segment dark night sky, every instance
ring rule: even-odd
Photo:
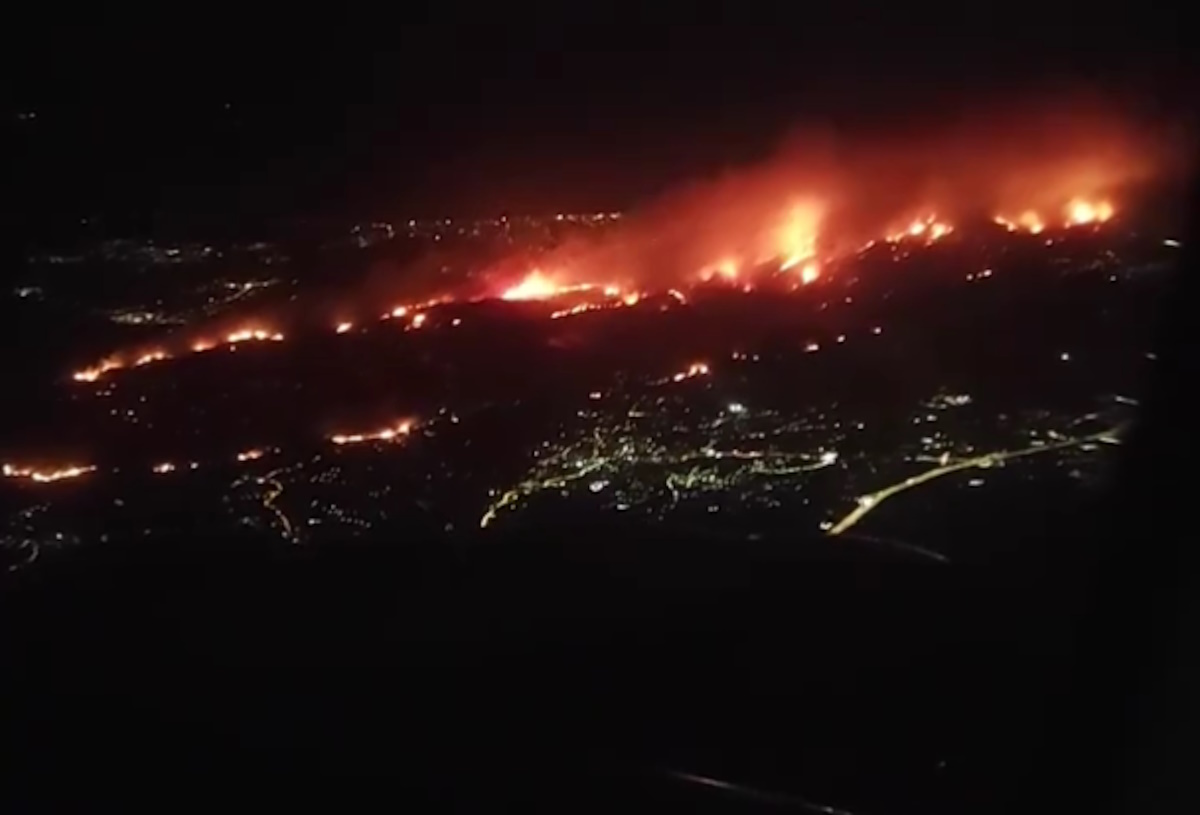
[[[12,207],[19,229],[42,240],[85,216],[100,217],[111,231],[179,228],[253,228],[278,216],[392,216],[622,206],[676,181],[765,153],[793,123],[817,123],[842,130],[902,130],[964,109],[1040,89],[1086,83],[1157,113],[1185,100],[1181,11],[1165,16],[1150,9],[1070,12],[972,4],[950,17],[909,4],[837,5],[838,12],[809,5],[753,14],[745,4],[707,20],[685,6],[665,8],[652,19],[626,17],[620,9],[569,12],[590,19],[563,20],[564,12],[517,15],[498,5],[489,11],[441,4],[419,24],[361,12],[309,21],[282,15],[268,21],[106,19],[103,24],[35,25],[7,55],[16,95],[8,105],[8,126],[16,140]]]

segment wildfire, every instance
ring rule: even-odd
[[[1072,226],[1106,222],[1113,216],[1114,212],[1112,205],[1107,201],[1091,202],[1078,198],[1071,201],[1067,206],[1067,225]]]
[[[1106,200],[1092,201],[1082,197],[1077,197],[1070,200],[1063,208],[1063,226],[1067,228],[1092,224],[1101,224],[1111,219],[1115,213],[1115,209],[1111,202]],[[1015,220],[999,215],[993,218],[994,222],[1002,226],[1010,232],[1024,231],[1034,235],[1042,233],[1046,228],[1046,221],[1039,212],[1032,210],[1025,210]]]
[[[912,221],[900,231],[890,233],[883,239],[890,243],[895,243],[916,238],[924,238],[927,243],[931,243],[940,239],[953,232],[953,226],[937,219],[936,215],[931,214],[921,218],[917,218]],[[873,240],[864,248],[869,248],[874,244]]]
[[[231,345],[243,342],[252,341],[274,341],[279,342],[285,339],[283,334],[278,332],[272,332],[259,328],[244,328],[228,334],[225,339],[226,343]]]
[[[62,480],[75,478],[96,470],[95,466],[87,465],[70,465],[56,469],[45,470],[26,466],[18,466],[6,463],[2,467],[3,476],[10,478],[23,478],[39,483],[49,483]]]
[[[864,252],[881,241],[908,249],[940,241],[956,231],[946,216],[970,210],[966,202],[927,198],[907,201],[889,227],[886,212],[855,206],[876,191],[891,186],[872,161],[870,177],[854,178],[848,188],[856,197],[818,180],[810,187],[794,180],[809,175],[781,176],[773,165],[714,186],[712,195],[704,191],[649,211],[639,229],[628,229],[547,250],[539,268],[523,267],[524,278],[500,278],[506,285],[477,298],[516,301],[554,301],[553,320],[597,310],[637,305],[649,294],[668,294],[683,303],[698,282],[720,282],[747,292],[761,288],[767,278],[786,272],[785,285],[797,290],[830,275],[851,236]],[[1046,172],[1046,183],[1020,185],[1024,189],[1063,190],[1079,194],[1052,199],[1034,195],[1019,200],[992,219],[1009,232],[1038,235],[1047,230],[1105,223],[1115,216],[1114,202],[1094,197],[1095,190],[1114,188],[1122,173],[1089,172],[1060,179],[1057,161]],[[190,344],[163,343],[163,347],[125,351],[71,374],[76,382],[94,382],[110,372],[206,351],[220,346],[255,341],[284,341],[284,335],[259,323],[235,329],[218,339],[210,330]],[[452,293],[391,306],[379,319],[407,318],[406,329],[461,323],[459,319],[428,321],[429,309],[457,299]],[[1010,198],[1007,167],[996,168],[992,192],[980,187],[981,201]],[[343,312],[330,325],[337,334],[353,332],[362,315]],[[937,152],[930,177],[944,181],[941,154]],[[643,285],[638,274],[654,274],[655,286]],[[930,189],[957,189],[956,184],[935,184]],[[853,234],[838,232],[843,223]]]
[[[679,382],[691,378],[708,375],[710,373],[710,369],[706,362],[696,362],[689,365],[688,368],[673,375],[670,379],[675,382]]]
[[[73,380],[84,382],[94,382],[108,372],[121,369],[125,365],[118,359],[114,358],[110,358],[101,361],[98,365],[78,371],[73,374]]]
[[[354,444],[372,441],[394,441],[406,437],[412,430],[415,424],[410,420],[405,420],[393,426],[384,428],[373,432],[348,434],[335,434],[330,437],[330,441],[336,445],[343,445]]]
[[[565,290],[556,284],[549,278],[536,269],[518,284],[507,289],[500,295],[502,299],[512,301],[548,299],[562,294]]]
[[[1045,225],[1038,213],[1031,211],[1026,211],[1021,214],[1017,220],[1018,225],[1034,235],[1039,234],[1045,229]]]
[[[156,350],[144,354],[140,356],[135,360],[134,365],[139,367],[148,364],[158,361],[169,359],[170,355],[164,351],[160,350]]]
[[[731,283],[736,282],[738,278],[740,270],[740,262],[735,258],[724,258],[716,263],[703,268],[700,273],[700,279],[705,282],[711,281],[715,277],[719,277],[724,280]]]
[[[233,346],[239,343],[254,341],[269,341],[280,342],[286,339],[282,333],[256,327],[246,327],[230,333],[223,338],[223,343]],[[129,367],[120,357],[109,357],[94,366],[77,371],[72,374],[73,380],[81,382],[94,382],[107,373]],[[162,347],[140,353],[131,363],[132,367],[141,367],[155,362],[173,359],[175,355]],[[192,353],[204,353],[216,347],[217,343],[207,339],[198,339],[187,346]]]
[[[815,256],[822,214],[822,209],[813,202],[795,204],[789,208],[782,224],[776,231],[777,255],[783,258],[780,270],[784,272]]]

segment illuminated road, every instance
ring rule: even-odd
[[[1044,453],[1096,442],[1120,444],[1119,434],[1125,428],[1121,426],[1093,434],[1044,445],[1009,451],[1000,451],[960,460],[940,466],[858,498],[858,506],[830,528],[827,535],[839,535],[853,527],[864,517],[888,499],[905,491],[946,475],[965,470],[977,468],[989,468],[1015,458]]]
[[[284,491],[283,484],[274,477],[281,471],[275,470],[263,477],[260,482],[269,487],[262,500],[262,506],[276,516],[283,528],[283,536],[288,540],[294,540],[294,533],[292,523],[288,517],[275,503]]]

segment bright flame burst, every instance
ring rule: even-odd
[[[899,231],[892,232],[885,236],[885,240],[890,243],[896,243],[907,240],[922,238],[928,243],[932,243],[952,233],[954,229],[952,225],[938,219],[936,215],[930,214],[923,217],[916,218]]]
[[[408,435],[414,427],[414,421],[406,420],[395,425],[371,432],[348,434],[335,434],[330,437],[330,441],[336,445],[343,445],[354,444],[372,441],[395,441]]]
[[[1067,205],[1067,225],[1080,225],[1106,222],[1113,216],[1114,212],[1112,205],[1108,201],[1090,202],[1083,199],[1074,199]]]
[[[543,274],[538,270],[534,270],[519,283],[507,289],[500,295],[502,299],[512,301],[549,299],[570,290],[559,286],[551,279]]]
[[[1071,200],[1063,209],[1063,217],[1062,226],[1067,228],[1092,224],[1100,224],[1108,221],[1115,215],[1115,209],[1111,202],[1106,200],[1093,201],[1080,197]],[[1005,228],[1009,232],[1023,231],[1035,235],[1042,233],[1047,227],[1047,222],[1039,212],[1027,209],[1014,219],[999,214],[993,218],[994,222]]]
[[[780,271],[786,271],[815,256],[823,210],[814,202],[794,203],[788,210],[781,225],[775,230],[775,249],[778,256],[783,258],[780,267]]]

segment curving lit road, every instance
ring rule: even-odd
[[[858,506],[828,530],[827,535],[839,535],[851,528],[882,503],[898,494],[938,478],[960,471],[977,468],[989,468],[1015,458],[1044,453],[1096,442],[1120,444],[1119,434],[1126,428],[1124,424],[1108,430],[1044,445],[1008,451],[999,451],[960,460],[937,467],[858,498]]]

